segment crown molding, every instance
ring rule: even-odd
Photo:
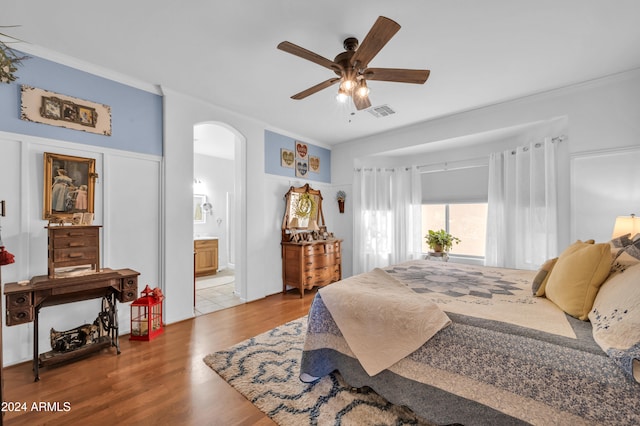
[[[22,52],[28,55],[32,55],[83,71],[110,80],[138,89],[162,96],[162,91],[158,85],[136,79],[130,76],[81,60],[41,46],[23,42],[11,47],[14,49]]]

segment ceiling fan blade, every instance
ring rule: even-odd
[[[339,78],[332,78],[327,80],[309,88],[290,97],[293,99],[298,100],[306,98],[306,97],[315,93],[321,90],[331,86],[341,80]]]
[[[425,83],[430,74],[429,70],[398,69],[391,68],[369,68],[364,71],[363,75],[365,79],[369,80],[388,81],[406,83],[421,84]]]
[[[397,32],[402,27],[394,21],[381,15],[376,21],[371,29],[357,49],[351,60],[352,65],[357,65],[360,69],[365,68],[368,64],[387,43]]]
[[[369,98],[368,95],[364,96],[364,97],[354,94],[353,98],[354,106],[355,104],[357,110],[362,110],[371,107],[371,103]]]
[[[279,49],[286,52],[310,61],[330,69],[334,71],[342,71],[342,67],[333,61],[330,60],[304,48],[294,44],[287,41],[283,41],[276,47]]]

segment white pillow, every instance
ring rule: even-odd
[[[588,317],[592,323],[594,339],[604,351],[618,359],[628,373],[633,374],[629,369],[633,363],[637,369],[638,363],[638,345],[640,345],[640,263],[627,268],[624,272],[613,274],[600,288]]]

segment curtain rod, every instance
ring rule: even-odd
[[[417,166],[420,173],[431,173],[445,171],[449,171],[473,168],[484,167],[488,167],[488,156],[483,156],[469,159],[446,162],[441,162]],[[382,170],[387,171],[395,171],[395,168],[373,167],[366,167],[364,168],[354,168],[354,171],[358,172],[363,171],[371,171],[375,170],[380,171]],[[551,138],[552,143],[558,142],[562,142],[567,139],[566,135],[562,134]],[[426,168],[438,166],[438,165],[442,165],[439,169],[427,170],[422,170]],[[534,147],[540,147],[541,143],[536,143]],[[406,166],[405,170],[409,170],[411,168]],[[511,153],[515,155],[515,148]],[[463,163],[456,166],[457,163]]]
[[[469,159],[446,162],[441,162],[417,166],[422,174],[437,172],[459,170],[473,168],[484,167],[488,167],[488,156],[483,156]],[[552,143],[558,142],[562,142],[567,139],[566,135],[562,134],[551,138]],[[439,166],[441,167],[430,170],[424,170],[422,169]],[[541,143],[536,143],[534,147],[540,147]],[[511,153],[515,155],[515,148]],[[456,165],[456,164],[461,163],[463,164]]]

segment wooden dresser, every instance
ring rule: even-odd
[[[201,276],[212,275],[217,273],[218,265],[218,239],[199,239],[194,241],[195,265],[195,276]]]
[[[86,265],[90,265],[94,271],[100,271],[99,232],[100,226],[48,226],[48,278],[55,278],[55,269],[60,268]]]
[[[287,292],[287,286],[291,286],[299,289],[300,297],[304,297],[304,290],[310,290],[314,287],[321,287],[340,280],[342,276],[341,259],[341,240],[334,238],[332,233],[327,232],[322,209],[322,197],[320,191],[312,188],[307,184],[299,188],[291,187],[285,197],[286,203],[285,212],[282,225],[282,265],[283,293]]]
[[[341,240],[331,239],[302,243],[282,242],[283,292],[286,292],[287,285],[299,288],[301,298],[304,296],[304,290],[310,290],[315,286],[320,287],[341,280],[342,275],[341,268]]]

